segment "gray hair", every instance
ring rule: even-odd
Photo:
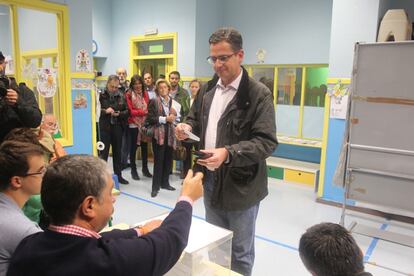
[[[120,81],[119,77],[116,75],[110,75],[108,76],[107,85],[106,83],[107,87],[109,83],[114,80]]]
[[[243,42],[241,34],[235,29],[231,27],[225,27],[217,30],[210,36],[209,40],[209,44],[216,44],[223,41],[229,43],[234,51],[236,52],[242,49],[243,45],[242,46]]]
[[[45,211],[49,216],[52,223],[56,225],[63,225],[72,223],[79,207],[83,201],[88,196],[94,196],[99,200],[106,185],[108,176],[110,173],[105,162],[97,157],[86,155],[68,155],[58,159],[49,166],[43,179],[41,191],[41,200]]]

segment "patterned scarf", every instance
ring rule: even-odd
[[[154,133],[154,137],[157,141],[157,144],[162,145],[164,145],[165,141],[165,133],[167,126],[168,128],[168,135],[167,140],[168,146],[172,147],[175,149],[176,145],[175,132],[175,128],[174,124],[168,123],[166,124],[162,124],[155,128]],[[175,110],[171,107],[172,103],[172,99],[170,97],[168,103],[170,110],[169,114],[164,114],[163,104],[161,99],[158,95],[156,101],[157,102],[158,110],[158,116],[167,116]]]
[[[130,90],[131,100],[132,105],[134,109],[148,110],[147,109],[147,104],[144,99],[143,94],[144,93],[139,94],[135,92],[132,90]],[[145,116],[133,116],[135,117],[131,117],[133,122],[133,124],[137,125],[140,128],[143,124],[145,120]]]

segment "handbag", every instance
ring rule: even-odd
[[[145,122],[141,127],[140,130],[142,135],[147,136],[145,137],[153,138],[154,136],[154,126],[151,125]]]
[[[179,145],[178,143],[176,147],[173,151],[173,159],[175,160],[182,161],[186,159],[187,155],[187,151],[185,147],[180,143]]]

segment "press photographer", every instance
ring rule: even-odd
[[[22,127],[26,127],[35,128],[39,126],[42,118],[42,114],[39,108],[33,92],[24,84],[17,85],[17,84],[14,78],[8,78],[5,74],[6,64],[5,57],[0,50],[0,144],[9,131],[15,128]]]

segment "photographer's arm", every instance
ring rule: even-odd
[[[14,105],[12,105],[15,109],[22,123],[26,127],[35,128],[39,126],[41,123],[42,118],[42,114],[39,108],[34,94],[28,87],[21,85],[20,88],[20,94],[10,88],[17,96],[16,101]]]

